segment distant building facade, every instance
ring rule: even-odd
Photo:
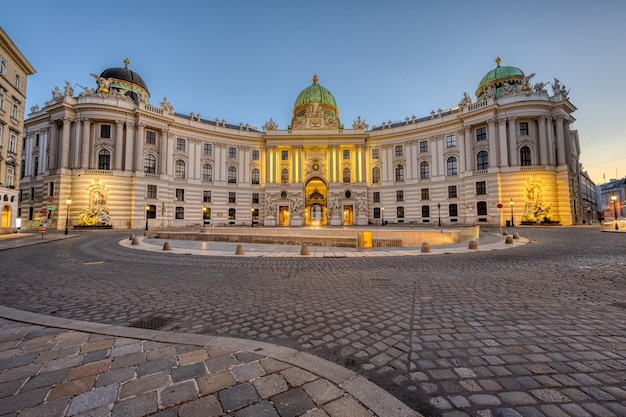
[[[1,27],[0,29],[0,211],[1,215],[0,226],[0,234],[14,233],[17,227],[16,222],[18,211],[19,177],[22,166],[19,159],[22,152],[22,140],[23,136],[27,81],[28,75],[34,74],[35,70]]]
[[[341,226],[395,223],[462,225],[557,221],[564,225],[581,224],[587,214],[581,199],[580,150],[577,133],[570,129],[575,108],[568,99],[568,92],[560,82],[531,84],[531,78],[515,67],[501,66],[498,58],[496,67],[488,72],[478,84],[473,101],[465,92],[457,106],[432,112],[429,116],[370,126],[358,116],[349,129],[341,123],[335,97],[314,78],[296,97],[290,126],[281,130],[272,118],[261,128],[204,118],[199,114],[178,114],[165,97],[158,106],[149,104],[149,89],[141,77],[128,68],[110,68],[95,76],[96,85],[75,95],[69,82],[63,91],[56,87],[49,102],[27,116],[23,155],[25,166],[21,196],[22,224],[32,229],[45,220],[52,228],[63,229],[66,215],[72,224],[107,224],[116,228],[169,227],[215,224],[282,226]],[[50,204],[58,210],[44,217],[37,214]]]
[[[626,227],[624,223],[626,215],[624,211],[624,205],[626,201],[626,178],[622,178],[620,179],[612,179],[607,183],[597,186],[597,199],[599,203],[599,214],[602,220],[606,222],[614,222],[616,219],[621,227]]]

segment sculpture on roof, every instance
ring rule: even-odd
[[[105,79],[105,78],[99,76],[93,73],[89,74],[95,78],[98,85],[98,89],[100,93],[104,94],[108,94],[109,92],[108,88],[110,83],[112,82],[112,79],[110,78]]]
[[[74,93],[74,90],[70,82],[69,81],[65,81],[66,86],[65,84],[64,92],[65,96],[68,96],[73,97]]]
[[[458,105],[460,108],[468,106],[472,103],[471,97],[466,93],[468,92],[464,92],[461,100]]]

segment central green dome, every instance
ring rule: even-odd
[[[476,92],[476,97],[480,98],[491,85],[499,92],[495,95],[497,97],[503,83],[518,84],[524,84],[524,74],[522,70],[516,67],[508,66],[500,66],[501,60],[499,56],[496,60],[497,66],[486,74],[479,83]]]
[[[317,75],[314,75],[312,84],[300,92],[296,100],[294,105],[294,109],[304,104],[315,103],[319,103],[326,104],[335,108],[337,107],[335,99],[331,92],[327,89],[318,84],[318,79]]]

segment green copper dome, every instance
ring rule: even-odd
[[[498,89],[506,82],[511,83],[517,83],[524,84],[524,74],[522,70],[518,68],[510,66],[500,66],[501,60],[499,56],[496,60],[497,67],[488,72],[481,80],[476,91],[476,96],[480,98],[488,87],[492,86]]]
[[[317,75],[314,75],[312,84],[300,92],[296,100],[294,105],[294,109],[304,104],[313,103],[321,103],[329,105],[335,108],[337,107],[335,99],[331,92],[325,88],[318,84],[318,79]]]

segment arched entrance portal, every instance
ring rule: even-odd
[[[327,185],[321,178],[313,178],[305,185],[305,226],[323,226],[327,224],[327,218],[326,214],[327,208]]]

